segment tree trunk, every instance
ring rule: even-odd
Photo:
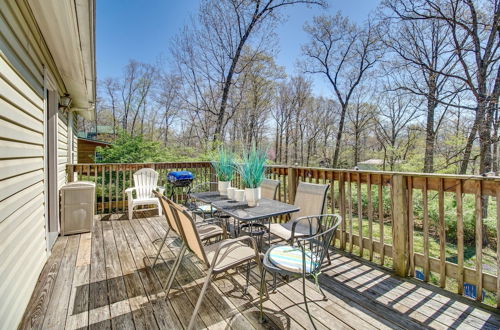
[[[357,165],[359,161],[359,134],[356,129],[355,137],[354,150],[354,166],[358,166]]]
[[[434,152],[436,132],[434,128],[434,124],[435,110],[437,106],[436,98],[435,96],[437,92],[436,89],[436,79],[435,75],[431,73],[429,79],[429,91],[427,97],[427,110],[425,150],[424,159],[424,164],[423,173],[430,173],[434,172]]]
[[[348,104],[343,104],[338,129],[335,146],[334,153],[333,152],[332,166],[333,168],[337,168],[338,164],[338,160],[339,158],[341,141],[343,133],[343,129],[345,120],[345,116],[347,109]]]
[[[479,118],[476,114],[476,117],[467,140],[460,169],[459,174],[466,174],[472,151],[472,147],[475,139],[476,137],[478,126],[478,122]]]

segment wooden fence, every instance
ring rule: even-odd
[[[392,267],[398,276],[416,276],[427,282],[431,282],[464,295],[464,283],[476,286],[477,300],[483,300],[483,290],[494,305],[500,306],[500,251],[500,221],[500,179],[477,176],[463,176],[413,173],[379,172],[279,166],[272,165],[267,168],[267,177],[281,181],[278,197],[280,201],[293,203],[297,185],[301,181],[330,184],[326,211],[340,214],[344,220],[337,233],[335,245],[339,248],[381,265]],[[97,209],[99,213],[126,212],[126,195],[123,191],[132,185],[131,180],[133,172],[141,168],[153,168],[160,173],[160,185],[166,185],[166,174],[173,170],[189,170],[195,174],[195,184],[216,181],[210,162],[190,162],[186,163],[103,164],[75,164],[67,166],[68,180],[88,180],[96,183]],[[237,174],[233,181],[233,186],[243,187]]]

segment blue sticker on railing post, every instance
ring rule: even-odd
[[[424,279],[424,273],[418,270],[416,270],[415,277],[418,279],[423,281]]]

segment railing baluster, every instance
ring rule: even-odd
[[[341,226],[340,247],[343,250],[347,249],[346,248],[346,239],[345,235],[346,231],[346,205],[345,186],[344,173],[340,171],[339,176],[339,195],[340,211],[342,219]]]
[[[476,300],[482,301],[482,290],[483,288],[482,269],[482,209],[483,205],[482,200],[482,181],[476,181],[476,193],[475,197],[476,217],[475,227],[476,233],[475,237],[476,243],[476,274],[477,284],[476,282],[477,290]]]
[[[408,193],[408,219],[409,241],[409,254],[410,260],[409,268],[410,276],[415,276],[415,267],[414,244],[414,239],[413,241],[414,233],[414,223],[413,200],[413,178],[408,176],[408,187],[407,185]]]
[[[119,196],[119,169],[120,167],[118,166],[116,167],[115,168],[115,197],[116,201],[115,205],[116,213],[119,213],[120,211],[121,202]]]
[[[427,186],[428,182],[427,178],[424,179],[423,194],[423,220],[424,242],[423,246],[424,250],[424,264],[423,268],[424,274],[424,281],[427,282],[429,281],[430,268],[429,251],[429,225],[428,202],[428,190]]]
[[[108,212],[111,213],[112,213],[112,179],[113,165],[110,165],[109,168],[109,176],[108,189],[109,189],[108,193],[109,197]]]
[[[333,171],[330,171],[329,174],[330,175],[329,180],[330,185],[331,203],[332,213],[336,213],[335,209],[336,205],[335,196],[335,184],[334,175]]]
[[[347,173],[348,183],[348,197],[349,217],[349,252],[352,253],[353,249],[353,219],[352,194],[351,173],[349,172]]]
[[[361,179],[361,175],[358,171],[357,176],[357,190],[358,218],[358,223],[359,245],[360,257],[363,257],[364,248],[363,247],[363,219],[362,204],[362,200]]]
[[[463,211],[462,188],[462,180],[457,180],[456,189],[457,216],[457,263],[458,267],[457,271],[458,293],[463,295],[464,285],[464,234]]]
[[[438,201],[439,223],[439,230],[440,252],[440,286],[445,289],[446,285],[446,253],[445,230],[444,207],[444,181],[442,178],[439,180],[438,195]]]
[[[105,170],[106,166],[104,165],[100,165],[102,166],[102,170],[101,187],[101,214],[104,214],[104,208],[105,190],[105,179],[106,175]]]
[[[383,196],[383,175],[379,174],[378,196],[378,207],[379,219],[380,241],[380,262],[383,267],[385,260],[384,236],[384,217]]]
[[[368,209],[367,211],[369,231],[369,260],[372,261],[373,259],[373,212],[372,195],[371,174],[367,173],[367,205]]]

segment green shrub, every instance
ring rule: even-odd
[[[165,149],[161,146],[159,142],[147,140],[140,136],[132,136],[124,131],[120,131],[115,141],[108,147],[97,147],[95,152],[100,153],[101,157],[98,163],[135,163],[158,162],[165,161],[166,157]]]

